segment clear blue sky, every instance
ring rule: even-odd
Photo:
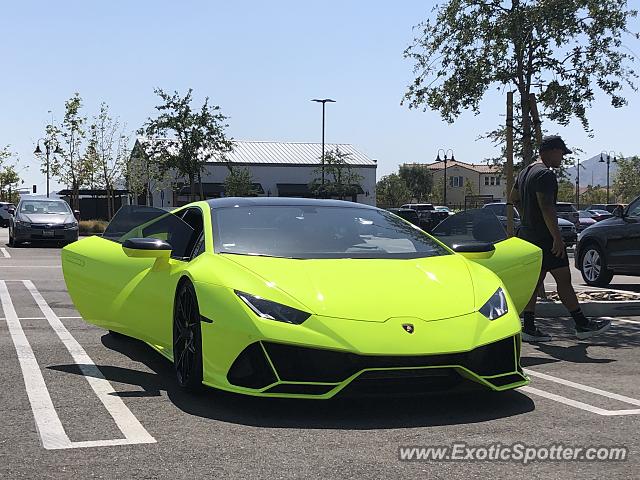
[[[134,131],[155,111],[154,87],[183,92],[192,87],[198,100],[208,95],[230,117],[228,134],[239,140],[319,142],[321,138],[321,106],[309,100],[318,97],[332,97],[338,103],[327,105],[326,142],[351,143],[378,162],[378,177],[394,172],[402,162],[432,162],[438,148],[453,148],[457,159],[475,163],[497,154],[489,142],[476,140],[477,136],[503,121],[504,97],[492,91],[483,102],[481,115],[464,114],[453,126],[442,122],[436,112],[411,111],[400,103],[407,84],[412,80],[412,64],[401,55],[413,37],[411,28],[429,14],[433,2],[425,1],[259,1],[75,1],[5,2],[0,19],[0,145],[10,144],[20,157],[26,185],[36,184],[42,193],[45,183],[32,152],[52,113],[58,121],[63,115],[64,101],[77,91],[83,96],[85,115],[94,116],[102,100]],[[628,91],[629,107],[615,110],[601,97],[590,112],[595,138],[588,138],[577,123],[566,128],[547,126],[551,131],[563,134],[570,144],[585,149],[585,159],[605,149],[637,155],[640,93]],[[640,42],[628,36],[624,43],[640,55]],[[632,27],[640,29],[638,20]]]

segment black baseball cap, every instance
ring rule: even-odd
[[[557,135],[543,136],[539,149],[540,152],[557,149],[562,149],[564,154],[571,154],[572,152],[566,145],[564,141],[561,136]]]

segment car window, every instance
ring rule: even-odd
[[[20,203],[19,212],[27,214],[72,214],[71,210],[67,203],[63,201],[46,201],[25,200]]]
[[[559,212],[576,212],[576,211],[575,207],[571,204],[556,204],[556,210]]]
[[[640,197],[633,202],[632,202],[628,208],[627,215],[633,217],[640,217]]]
[[[462,243],[496,243],[508,238],[507,233],[502,224],[495,214],[491,210],[483,208],[472,209],[461,212],[449,217],[441,222],[432,232],[438,239],[449,246]]]
[[[181,259],[188,258],[192,252],[194,230],[191,226],[176,215],[159,208],[144,206],[128,205],[120,208],[105,230],[103,238],[120,243],[130,238],[155,238],[167,241],[172,247],[171,257]]]

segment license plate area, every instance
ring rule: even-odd
[[[43,230],[42,235],[45,237],[54,237],[54,230]]]

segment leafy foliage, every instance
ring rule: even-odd
[[[411,192],[403,179],[396,173],[384,176],[376,183],[376,192],[377,206],[384,208],[398,207],[404,203],[408,203],[411,199]]]
[[[228,175],[225,181],[225,196],[234,196],[241,197],[256,196],[258,193],[253,186],[253,182],[252,175],[248,168],[234,168]]]
[[[514,88],[519,94],[519,116],[516,126],[522,144],[521,153],[524,165],[533,161],[533,128],[530,112],[529,94],[536,91],[546,118],[566,126],[573,117],[579,119],[585,130],[590,131],[587,111],[595,97],[595,86],[609,96],[613,107],[620,107],[627,104],[621,93],[625,83],[635,89],[633,81],[637,76],[630,65],[634,57],[622,50],[622,35],[628,32],[628,21],[637,15],[636,10],[627,10],[627,0],[447,0],[433,8],[433,17],[418,25],[419,34],[405,52],[405,56],[413,60],[416,77],[403,98],[410,108],[429,108],[439,112],[444,120],[451,123],[465,110],[480,111],[480,101],[492,86],[501,90]]]
[[[330,150],[325,153],[324,160],[324,165],[314,169],[315,178],[309,184],[309,189],[315,197],[324,198],[338,198],[343,199],[356,194],[363,177],[353,170],[348,160],[352,154],[340,151],[338,146],[334,150]],[[324,167],[325,181],[323,185],[321,178]]]
[[[157,165],[158,177],[163,178],[168,171],[175,171],[178,176],[189,178],[192,200],[195,195],[195,179],[201,180],[201,175],[206,163],[214,159],[225,158],[224,154],[232,151],[233,141],[225,135],[227,117],[222,114],[219,106],[210,104],[207,96],[199,109],[192,108],[192,88],[183,97],[176,91],[172,95],[160,89],[153,90],[163,102],[155,108],[161,113],[154,119],[149,118],[145,126],[140,132],[160,141],[152,141],[148,143],[150,150],[149,159]],[[200,180],[200,194],[203,199],[202,185]],[[162,139],[174,140],[167,142]],[[229,162],[227,167],[232,170]]]
[[[575,187],[573,183],[569,181],[561,178],[558,182],[558,201],[565,202],[571,202],[571,203],[575,202]]]
[[[621,158],[618,162],[618,166],[617,175],[613,184],[613,190],[617,201],[624,203],[628,203],[640,195],[640,157],[636,156],[631,158]]]
[[[399,171],[399,175],[404,181],[411,193],[412,198],[416,199],[417,202],[423,202],[431,193],[433,186],[433,173],[421,165],[409,165],[405,164],[400,166]]]

